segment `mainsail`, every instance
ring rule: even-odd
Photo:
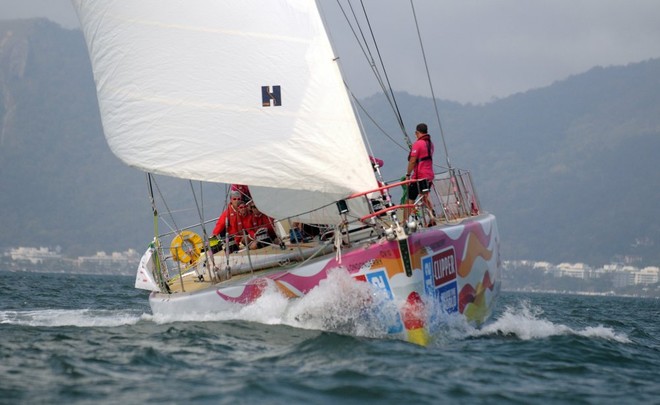
[[[105,135],[112,151],[127,164],[145,171],[182,178],[214,182],[246,184],[255,190],[255,200],[264,212],[280,218],[309,210],[356,192],[376,188],[376,182],[353,110],[315,1],[305,0],[73,0],[87,44],[93,69]],[[290,202],[284,205],[267,195],[275,191]],[[298,199],[295,190],[303,191]]]

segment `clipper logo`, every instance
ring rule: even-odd
[[[270,86],[261,86],[262,94],[262,106],[264,107],[277,106],[281,106],[281,88],[278,84],[277,86],[272,86],[272,90]]]
[[[455,256],[453,246],[432,256],[429,256],[422,259],[422,265],[424,277],[425,290],[428,295],[434,297],[439,301],[444,311],[448,313],[456,312],[458,309],[458,301],[456,275],[457,274]]]

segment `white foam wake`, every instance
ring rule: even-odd
[[[372,287],[370,283],[356,281],[343,269],[335,269],[315,288],[300,299],[290,300],[285,297],[273,286],[269,287],[255,302],[246,306],[237,305],[233,311],[225,311],[218,313],[178,313],[146,317],[157,323],[166,323],[180,321],[216,321],[241,320],[272,325],[286,325],[306,329],[331,331],[359,336],[377,337],[386,335],[387,326],[398,320],[398,311],[395,303],[385,297],[383,293]]]
[[[46,310],[3,311],[0,311],[0,324],[10,324],[30,326],[43,326],[52,327],[67,326],[90,327],[115,327],[125,325],[134,325],[146,316],[124,311],[81,309],[72,310],[58,309],[48,309]]]
[[[523,301],[516,307],[506,307],[505,311],[493,322],[483,326],[481,329],[475,329],[470,332],[470,336],[481,336],[494,334],[509,335],[514,335],[523,340],[543,338],[560,335],[567,335],[571,334],[585,337],[606,339],[616,341],[622,343],[629,343],[631,342],[625,333],[617,333],[611,328],[600,325],[596,326],[589,326],[582,329],[577,329],[561,324],[557,324],[542,318],[543,312],[541,308],[533,306],[527,301]]]

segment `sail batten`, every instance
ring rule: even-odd
[[[376,183],[355,115],[315,2],[307,0],[244,0],[239,2],[227,0],[103,0],[73,0],[90,53],[105,135],[111,150],[127,164],[145,171],[188,179],[266,187],[292,193],[296,190],[321,193],[320,200],[327,203],[355,192],[373,188]],[[304,204],[290,208],[300,213],[314,207]]]

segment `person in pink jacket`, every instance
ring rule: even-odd
[[[416,180],[427,179],[429,188],[434,178],[433,163],[433,158],[434,146],[428,133],[428,127],[424,122],[417,125],[415,134],[417,139],[413,144],[408,159],[408,163],[406,173],[406,179]],[[419,187],[419,183],[410,183],[408,189],[408,200],[409,204],[414,203],[421,191]],[[433,212],[428,193],[424,193],[423,200],[430,213]],[[404,217],[408,218],[409,212],[406,212]]]

